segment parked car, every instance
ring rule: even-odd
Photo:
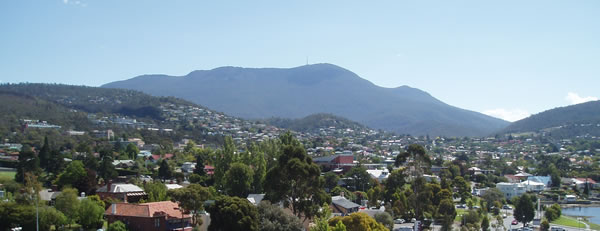
[[[566,231],[564,228],[555,226],[551,226],[550,230],[553,231]]]
[[[504,218],[507,218],[507,214],[502,214],[503,219]]]
[[[466,205],[464,204],[460,204],[455,206],[457,207],[455,208],[466,208]]]
[[[504,209],[512,209],[512,207],[508,205],[505,205],[501,208]]]
[[[416,221],[415,217],[414,219],[413,217],[411,220],[412,223],[415,223]]]
[[[511,223],[511,225],[517,225],[518,223],[518,221],[517,220],[513,220]]]
[[[396,224],[401,224],[405,223],[405,220],[400,218],[399,219],[395,219],[394,222]]]

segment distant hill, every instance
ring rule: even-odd
[[[194,71],[183,77],[176,77],[164,75],[145,75],[126,80],[109,83],[101,86],[107,88],[121,88],[139,90],[156,96],[175,96],[239,117],[253,119],[261,119],[274,117],[289,118],[299,118],[318,113],[328,113],[362,123],[372,128],[414,135],[477,136],[487,135],[508,126],[508,122],[479,113],[447,105],[421,90],[405,86],[394,88],[379,87],[347,70],[331,64],[315,64],[286,69],[270,68],[251,68],[223,67],[210,70]]]
[[[361,124],[341,117],[329,114],[320,113],[307,116],[303,118],[296,119],[282,118],[271,118],[262,120],[262,122],[278,127],[282,128],[301,132],[305,132],[318,133],[320,129],[326,128],[333,127],[340,129],[364,130],[369,129]]]
[[[531,116],[513,123],[500,133],[544,132],[549,133],[557,137],[572,137],[586,135],[600,136],[600,101],[594,101],[585,103],[552,109]]]

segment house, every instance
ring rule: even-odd
[[[542,183],[546,186],[548,187],[552,185],[551,177],[549,176],[532,176],[528,177],[528,180],[531,181]]]
[[[156,162],[162,159],[170,159],[175,155],[173,154],[164,154],[163,156],[156,154],[152,154],[150,158],[151,161]]]
[[[181,168],[182,171],[186,173],[190,173],[194,171],[196,168],[196,163],[189,162],[185,162],[185,164],[184,162]]]
[[[439,175],[443,170],[448,169],[448,167],[436,166],[432,166],[431,169],[432,174],[437,175]]]
[[[546,185],[544,183],[528,180],[527,181],[521,182],[526,188],[527,191],[530,192],[540,192],[544,190],[545,190]]]
[[[265,195],[266,194],[249,194],[247,197],[248,201],[250,201],[253,205],[257,206],[263,199]]]
[[[494,173],[494,170],[487,170],[481,169],[477,167],[470,167],[472,168],[468,168],[468,172],[469,171],[471,175],[486,174]]]
[[[214,167],[209,165],[205,165],[204,168],[205,173],[210,176],[214,175],[215,168]]]
[[[523,184],[519,183],[511,183],[501,182],[496,184],[496,188],[497,188],[504,194],[506,199],[510,199],[516,196],[519,196],[525,193],[526,193],[526,188]]]
[[[60,195],[61,192],[60,191],[56,191],[52,189],[44,189],[40,191],[39,192],[39,198],[40,200],[48,202],[49,205],[54,205],[55,200],[58,195]]]
[[[332,208],[332,213],[337,213],[341,215],[341,216],[345,216],[347,215],[358,211],[360,207],[361,206],[347,199],[342,195],[340,196],[333,196],[332,198],[332,202],[330,206],[331,210]]]
[[[178,184],[165,184],[165,185],[167,189],[168,190],[172,190],[176,189],[183,188],[183,186]]]
[[[137,186],[132,184],[119,183],[115,183],[109,182],[109,183],[99,188],[96,192],[99,197],[103,200],[110,197],[116,199],[131,203],[136,202],[142,199],[147,199],[148,195],[144,191],[144,190]]]
[[[337,154],[335,155],[328,156],[313,158],[313,162],[321,166],[325,169],[332,169],[341,168],[345,170],[346,171],[350,170],[355,164],[354,163],[354,156],[351,154]]]
[[[576,196],[574,195],[566,195],[565,198],[565,202],[567,203],[576,202],[577,200]]]
[[[371,178],[376,180],[381,183],[384,180],[388,178],[389,174],[389,170],[388,169],[378,170],[380,169],[377,169],[373,170],[366,170],[367,172],[371,177]]]
[[[515,175],[513,175],[521,180],[527,179],[529,177],[534,175],[525,172],[521,172],[519,173]]]
[[[585,188],[586,184],[588,185],[589,189],[594,189],[595,186],[597,186],[597,182],[590,178],[572,178],[571,180],[571,184],[572,186],[576,186],[579,190],[583,190]]]
[[[508,182],[511,183],[519,183],[521,178],[511,174],[507,174],[503,176],[506,178],[507,178]]]
[[[131,160],[115,160],[111,163],[117,168],[120,168],[124,169],[132,167],[135,165],[135,161]]]
[[[108,223],[109,224],[119,221],[123,222],[127,226],[128,230],[135,231],[170,231],[174,230],[185,231],[192,231],[190,214],[184,214],[177,203],[169,201],[162,201],[160,202],[144,203],[140,204],[118,203],[112,204],[104,213]]]

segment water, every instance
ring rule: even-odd
[[[563,208],[562,210],[562,214],[573,216],[583,216],[590,217],[589,219],[592,223],[599,224],[600,224],[600,207],[575,207],[571,208]]]

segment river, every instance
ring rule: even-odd
[[[583,216],[590,217],[589,219],[592,223],[599,224],[600,224],[600,207],[573,207],[569,208],[563,208],[562,210],[562,214],[568,215],[576,217],[577,216]]]

